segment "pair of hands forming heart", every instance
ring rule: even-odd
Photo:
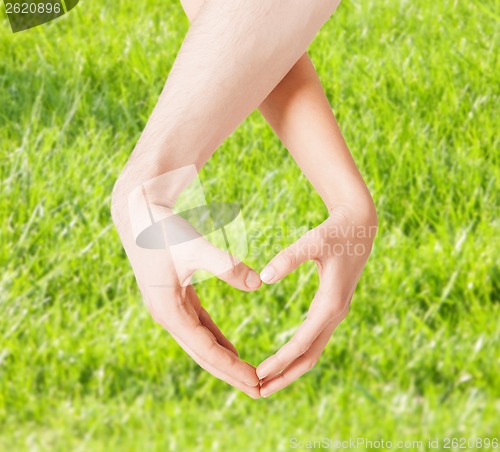
[[[339,206],[331,210],[329,218],[273,258],[259,275],[252,269],[212,244],[180,217],[175,215],[169,207],[154,205],[149,207],[150,219],[175,218],[168,228],[178,229],[174,234],[183,236],[185,240],[169,251],[139,247],[127,229],[116,224],[146,304],[154,320],[168,331],[181,346],[202,368],[254,398],[265,397],[283,388],[314,367],[334,330],[346,316],[354,290],[371,250],[376,228],[376,220],[349,206]],[[305,320],[291,340],[256,368],[239,358],[236,348],[224,335],[201,304],[192,284],[193,273],[201,269],[211,273],[232,286],[244,291],[255,291],[264,283],[272,284],[280,280],[307,260],[316,261],[321,281]]]
[[[152,315],[203,368],[254,398],[267,395],[286,386],[314,365],[335,328],[346,315],[353,292],[371,249],[373,235],[370,228],[376,224],[372,200],[346,145],[313,65],[307,54],[307,49],[317,32],[338,7],[339,0],[298,1],[225,1],[181,0],[192,25],[173,64],[167,81],[146,126],[113,190],[112,215],[145,301]],[[257,106],[327,206],[331,208],[329,218],[272,259],[260,275],[214,246],[186,225],[180,226],[181,240],[172,245],[142,247],[137,243],[138,236],[150,226],[161,237],[159,218],[171,217],[171,209],[187,185],[219,146]],[[233,345],[224,336],[201,305],[192,285],[193,274],[199,269],[209,271],[236,288],[247,291],[257,290],[262,283],[276,283],[306,260],[314,260],[318,266],[320,284],[306,319],[290,342],[256,368],[240,359]],[[148,209],[127,202],[140,185],[149,203]],[[192,176],[184,169],[191,165],[195,170]]]

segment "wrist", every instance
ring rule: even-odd
[[[366,193],[360,196],[345,198],[339,198],[328,207],[329,215],[340,213],[357,224],[373,227],[375,231],[378,227],[378,218],[374,202],[368,191],[366,189]]]
[[[132,167],[126,168],[114,186],[111,204],[111,212],[113,220],[118,229],[128,223],[132,228],[135,237],[145,226],[159,221],[166,216],[170,215],[179,197],[193,181],[197,181],[198,174],[195,164],[171,170],[159,175],[158,167],[145,165],[141,165],[142,171]],[[195,187],[195,195],[201,205],[203,204],[201,187]]]

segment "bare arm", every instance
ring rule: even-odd
[[[157,177],[166,174],[185,174],[174,170],[192,165],[200,169],[219,145],[267,96],[303,54],[319,29],[337,7],[339,0],[278,0],[271,2],[267,0],[206,0],[189,30],[160,97],[146,127],[113,191],[112,215],[147,305],[156,321],[166,328],[186,351],[205,369],[253,397],[259,397],[258,379],[254,368],[239,359],[234,348],[218,329],[201,306],[193,287],[179,284],[179,274],[174,274],[179,265],[171,254],[137,247],[133,232],[134,222],[142,222],[144,210],[128,203],[131,193],[147,193],[149,212],[167,215],[181,191],[193,179],[182,177]],[[224,280],[243,290],[254,290],[261,282],[248,286],[245,281],[254,272],[242,263],[224,276]],[[194,268],[182,260],[187,282]],[[218,252],[205,243],[201,254],[211,255]],[[159,279],[169,281],[165,286],[154,283]]]

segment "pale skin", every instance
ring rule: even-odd
[[[114,189],[112,211],[114,220],[147,305],[153,316],[203,368],[254,398],[265,397],[289,384],[314,366],[336,327],[346,315],[352,295],[370,252],[376,228],[377,220],[371,197],[343,139],[315,70],[305,51],[319,29],[337,7],[338,1],[313,0],[306,2],[302,0],[236,0],[229,2],[218,0],[184,0],[183,5],[192,25],[144,132]],[[235,347],[223,335],[201,305],[192,285],[180,285],[169,254],[138,248],[131,233],[129,208],[126,199],[135,188],[163,173],[191,164],[201,168],[218,146],[250,112],[259,106],[265,118],[282,140],[322,198],[330,213],[329,218],[271,260],[261,274],[263,282],[274,284],[307,260],[314,260],[318,265],[320,284],[306,319],[292,339],[273,355],[255,368],[238,357]],[[261,282],[257,274],[242,262],[232,270],[217,276],[240,290],[250,291],[259,289]],[[167,215],[187,181],[180,180],[158,190],[150,188],[151,200],[155,208]],[[218,257],[185,264],[184,283],[197,268],[208,268],[224,256],[207,243],[204,255]],[[152,280],[170,280],[169,287],[153,288]]]

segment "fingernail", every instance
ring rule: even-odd
[[[264,282],[268,284],[275,278],[276,274],[275,270],[271,267],[269,266],[264,268],[260,274],[260,279]]]
[[[263,393],[262,388],[260,392],[261,397],[266,398],[273,394],[276,391],[270,391],[268,392],[264,390],[264,391]]]
[[[259,275],[255,272],[251,270],[250,270],[246,278],[245,282],[248,288],[256,288],[260,286],[261,282]]]
[[[259,379],[262,380],[268,376],[270,372],[270,366],[263,364],[263,365],[258,367],[256,371],[256,373]]]

